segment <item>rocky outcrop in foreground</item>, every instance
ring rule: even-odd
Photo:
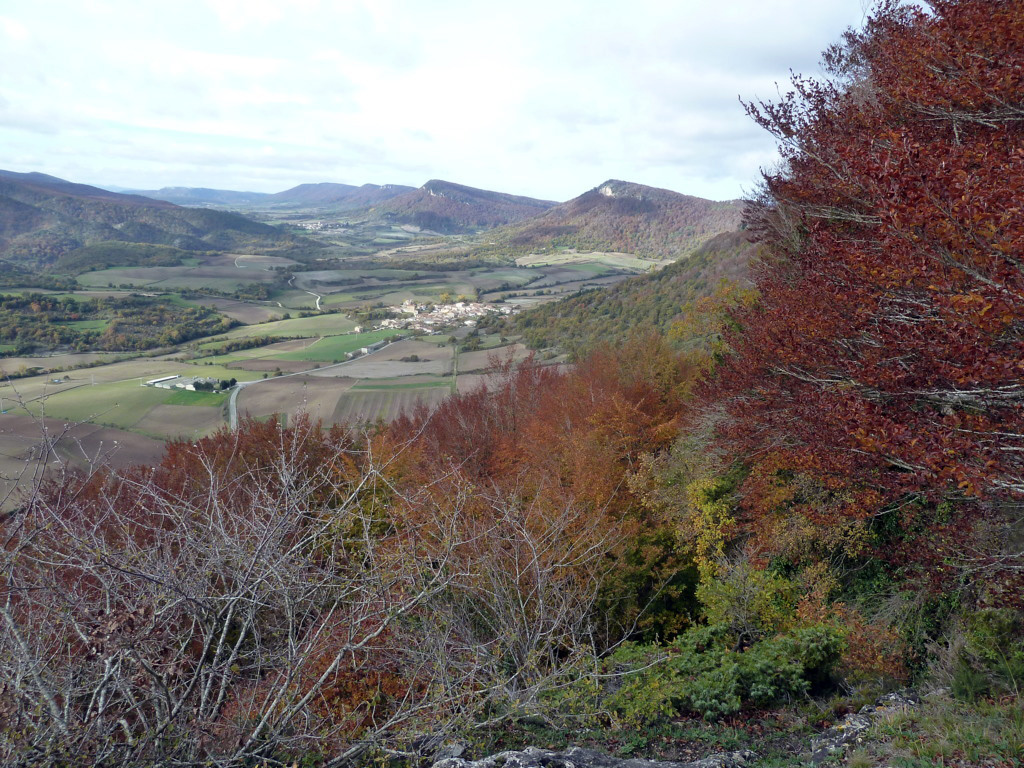
[[[575,747],[559,752],[528,747],[518,751],[507,751],[476,761],[467,761],[460,758],[447,758],[434,763],[433,768],[746,768],[756,757],[754,753],[747,751],[720,754],[690,762],[672,762],[617,758],[594,751]]]
[[[718,754],[692,762],[678,762],[617,758],[596,751],[574,747],[561,752],[528,747],[522,750],[502,752],[476,761],[468,761],[457,756],[461,748],[434,763],[432,768],[747,768],[756,758],[756,754],[748,750]],[[913,693],[889,693],[877,700],[876,704],[863,707],[858,713],[848,715],[841,721],[813,739],[810,746],[810,763],[815,766],[834,755],[841,754],[848,746],[861,742],[865,733],[877,718],[891,715],[916,706],[921,702]]]
[[[861,742],[865,733],[877,718],[895,714],[918,705],[920,701],[916,695],[892,692],[878,699],[876,704],[863,707],[858,713],[846,715],[841,721],[812,740],[811,745],[811,763],[816,765],[823,762],[833,755],[844,752],[847,747]]]

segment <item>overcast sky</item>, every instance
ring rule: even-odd
[[[0,169],[44,172],[77,182],[144,189],[185,186],[275,192],[309,181],[418,185],[436,177],[485,189],[566,201],[612,177],[715,199],[732,199],[753,188],[760,167],[773,163],[774,143],[746,117],[737,99],[771,98],[789,79],[789,70],[817,74],[821,51],[850,26],[861,26],[869,0],[514,0],[173,0],[0,0]]]

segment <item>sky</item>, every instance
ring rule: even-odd
[[[420,185],[436,178],[486,189],[563,202],[613,178],[718,200],[737,198],[755,189],[761,168],[775,163],[774,141],[747,117],[739,100],[771,100],[786,88],[791,72],[817,75],[821,52],[851,26],[862,26],[870,0],[514,0],[206,0],[0,0],[0,170],[42,172],[81,183],[139,189],[181,186],[275,192],[303,183],[324,182]]]

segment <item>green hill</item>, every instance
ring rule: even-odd
[[[654,329],[665,331],[678,316],[686,303],[711,294],[723,279],[746,282],[749,266],[758,249],[746,232],[734,231],[719,234],[701,246],[688,258],[673,263],[654,273],[631,278],[609,288],[588,291],[563,300],[542,305],[507,319],[491,321],[498,331],[508,334],[522,334],[526,343],[533,348],[557,346],[578,354],[601,343],[620,343],[639,330]]]
[[[263,253],[311,245],[308,241],[236,214],[208,209],[187,208],[136,195],[124,195],[35,173],[25,174],[0,171],[0,257],[33,269],[48,267],[65,254],[87,246],[110,242],[139,243],[172,247],[184,251],[235,250]]]
[[[580,196],[520,223],[494,233],[495,240],[519,253],[556,247],[570,247],[582,250],[603,250],[623,252],[650,258],[676,259],[688,255],[698,246],[722,232],[738,230],[744,205],[739,201],[718,202],[624,181],[610,180]]]
[[[469,187],[440,180],[431,180],[419,188],[394,197],[368,210],[367,215],[392,223],[406,224],[444,234],[451,234],[492,228],[520,221],[537,215],[555,206],[554,202]]]

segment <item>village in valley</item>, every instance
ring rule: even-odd
[[[384,319],[376,327],[380,329],[398,329],[415,330],[431,333],[456,325],[474,326],[479,318],[489,313],[512,314],[518,309],[513,305],[497,306],[480,302],[458,301],[451,304],[419,304],[407,299],[402,305],[388,308],[389,312],[397,317]],[[357,332],[363,329],[356,327]]]

